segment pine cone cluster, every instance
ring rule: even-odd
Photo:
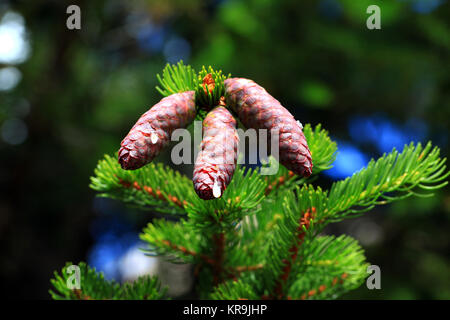
[[[251,80],[240,78],[229,78],[224,81],[225,94],[218,106],[208,112],[203,122],[203,138],[195,164],[193,176],[194,189],[200,198],[207,200],[221,197],[232,178],[236,166],[238,150],[238,137],[236,129],[236,121],[227,106],[237,115],[245,127],[256,129],[267,129],[269,140],[272,134],[276,133],[279,138],[279,162],[296,174],[306,177],[310,176],[312,172],[312,160],[308,145],[302,130],[302,125],[274,98],[262,87]],[[170,95],[162,100],[141,116],[122,142],[119,152],[119,162],[123,169],[132,170],[137,169],[152,161],[169,142],[172,132],[178,128],[186,128],[196,117],[195,96],[195,90]],[[205,93],[215,87],[210,76],[204,78],[204,87]]]

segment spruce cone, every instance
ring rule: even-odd
[[[195,103],[195,91],[188,91],[186,92],[173,94],[164,98],[141,116],[121,143],[121,147],[119,151],[119,162],[123,169],[132,170],[138,169],[152,161],[169,142],[172,132],[178,128],[184,128],[194,120],[196,114]]]
[[[224,106],[219,106],[209,112],[203,122],[203,138],[195,164],[193,176],[193,181],[195,190],[199,197],[205,200],[208,200],[221,197],[232,178],[236,166],[238,149],[238,137],[236,129],[236,121],[228,110]]]
[[[242,78],[230,78],[225,81],[225,94],[226,102],[238,115],[244,126],[255,129],[265,129],[269,130],[269,137],[271,129],[279,130],[279,145],[280,163],[290,170],[299,175],[307,177],[311,175],[313,166],[310,152],[303,132],[301,123],[295,120],[288,110],[286,109],[262,87],[255,83],[254,81]]]

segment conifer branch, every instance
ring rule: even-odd
[[[261,269],[264,267],[263,264],[256,264],[258,265],[246,266],[237,266],[230,269],[233,269],[231,270],[239,273],[249,271],[253,271]]]
[[[251,210],[257,210],[257,206],[265,199],[264,192],[266,187],[266,183],[256,170],[249,169],[247,170],[241,166],[237,166],[233,178],[221,198],[205,201],[196,196],[192,201],[190,206],[185,207],[188,214],[188,220],[192,227],[200,231],[212,228],[216,231],[218,226],[228,229],[238,223]]]
[[[205,240],[201,235],[188,232],[189,228],[186,224],[185,220],[176,223],[158,219],[147,225],[140,237],[144,241],[150,245],[150,249],[146,250],[149,254],[168,257],[173,256],[172,260],[177,259],[187,263],[191,263],[195,261],[202,260],[210,264],[214,264],[214,260],[201,252],[202,248],[201,242]]]
[[[302,254],[304,246],[307,246],[306,242],[310,241],[316,234],[315,225],[316,215],[323,207],[325,195],[320,189],[316,190],[304,185],[300,190],[297,186],[297,196],[291,192],[284,195],[275,206],[275,212],[282,210],[283,214],[276,221],[272,231],[269,235],[268,246],[266,256],[265,267],[260,276],[265,288],[267,288],[266,296],[269,298],[274,298],[278,299],[285,298],[285,295],[292,281],[292,277],[295,277],[297,270],[296,264]]]
[[[302,263],[296,272],[296,275],[286,294],[294,299],[332,299],[345,292],[353,289],[361,285],[367,275],[366,271],[368,264],[365,259],[362,249],[356,241],[350,237],[344,235],[339,237],[329,236],[317,237],[306,246],[302,253],[303,259],[307,259],[309,263]],[[324,261],[328,263],[319,263]]]
[[[367,167],[356,173],[351,177],[333,184],[328,196],[327,207],[324,211],[323,218],[331,222],[339,221],[347,217],[356,216],[378,205],[385,204],[412,196],[431,196],[432,194],[428,192],[445,186],[449,181],[442,181],[449,176],[450,172],[446,172],[446,159],[439,158],[439,148],[433,147],[429,141],[424,148],[419,142],[416,146],[412,143],[404,148],[401,153],[395,150],[377,160],[371,160]],[[421,189],[429,193],[421,194],[417,193],[416,189]]]
[[[213,235],[214,253],[213,252],[214,258],[213,270],[214,284],[215,286],[219,284],[222,280],[222,274],[224,261],[225,247],[225,232],[221,232]]]
[[[431,150],[431,143],[423,149],[419,143],[416,147],[412,144],[404,148],[403,152],[399,154],[395,150],[390,154],[370,163],[367,168],[362,170],[346,180],[334,184],[330,192],[324,192],[318,187],[316,191],[312,186],[305,186],[297,191],[297,200],[291,196],[285,196],[285,217],[280,222],[279,228],[276,232],[271,247],[269,256],[274,258],[269,263],[276,279],[274,288],[279,297],[282,291],[281,281],[289,282],[289,274],[297,274],[300,270],[291,270],[291,268],[301,266],[302,262],[298,260],[294,263],[298,250],[288,246],[289,238],[295,237],[295,225],[292,221],[298,215],[294,212],[307,212],[313,208],[316,209],[315,219],[309,230],[303,226],[304,236],[309,235],[310,239],[314,238],[317,233],[321,231],[326,224],[341,220],[346,217],[351,217],[348,213],[360,213],[369,209],[377,204],[383,204],[402,199],[406,196],[415,194],[414,188],[421,188],[426,190],[444,186],[447,182],[442,182],[449,174],[445,172],[445,159],[441,161],[437,147]],[[290,255],[291,259],[287,261],[279,252],[283,252],[285,257]],[[393,191],[398,191],[401,195],[396,195]],[[305,258],[305,254],[303,253],[298,256]],[[357,210],[352,207],[359,206]],[[389,192],[389,197],[384,195]],[[381,197],[382,201],[378,201]]]
[[[347,273],[343,273],[342,275],[334,277],[332,281],[331,282],[326,284],[322,284],[316,288],[312,289],[307,292],[302,293],[299,297],[295,298],[293,298],[290,296],[287,297],[287,300],[299,300],[314,299],[318,299],[318,295],[323,295],[324,293],[328,295],[328,297],[332,295],[328,292],[324,292],[326,291],[330,291],[334,289],[335,291],[335,287],[343,284],[346,279],[348,279],[348,275]]]
[[[185,199],[184,201],[183,199],[183,203],[175,196],[168,194],[166,199],[159,189],[154,190],[150,187],[145,185],[141,186],[137,181],[125,181],[118,177],[119,182],[123,187],[128,188],[132,188],[136,190],[145,192],[149,195],[157,199],[164,201],[169,201],[182,208],[186,205],[188,204]]]
[[[289,249],[289,257],[283,259],[283,270],[281,274],[277,280],[274,291],[275,297],[282,299],[284,294],[283,292],[283,288],[285,284],[291,273],[292,265],[296,261],[299,251],[299,247],[303,244],[306,234],[306,230],[310,227],[311,221],[316,214],[316,210],[314,206],[312,209],[307,211],[302,215],[298,224],[297,232],[292,245]]]
[[[313,174],[317,174],[325,170],[332,168],[332,164],[336,158],[338,147],[336,142],[332,141],[327,130],[323,129],[321,124],[319,123],[313,129],[311,124],[305,124],[303,131],[304,135],[307,140],[310,151],[313,158]]]
[[[175,65],[167,64],[163,71],[161,77],[158,73],[157,78],[159,83],[161,87],[157,86],[156,88],[159,93],[166,97],[175,93],[185,92],[186,91],[195,90],[197,81],[196,71],[189,65],[184,65],[182,59]]]
[[[175,214],[182,218],[177,223],[154,219],[139,236],[152,247],[146,251],[150,255],[157,255],[176,262],[194,263],[200,297],[219,299],[331,299],[359,286],[365,277],[367,264],[362,250],[355,240],[349,237],[317,236],[327,224],[360,215],[377,205],[385,204],[412,196],[429,196],[433,190],[444,187],[447,183],[446,159],[439,158],[439,149],[429,143],[425,146],[410,144],[400,153],[395,150],[377,160],[372,160],[366,167],[345,180],[334,183],[329,191],[310,185],[319,173],[330,168],[336,156],[337,147],[319,123],[314,129],[307,123],[302,131],[305,137],[296,142],[305,148],[303,153],[308,160],[299,174],[311,175],[311,160],[313,165],[312,176],[308,178],[297,176],[280,164],[277,174],[263,177],[256,171],[237,166],[233,178],[220,198],[205,201],[196,196],[191,179],[163,165],[151,163],[138,170],[122,170],[115,156],[106,156],[98,164],[90,185],[101,196],[117,199],[129,205],[162,213]],[[167,65],[162,74],[157,76],[159,83],[157,90],[164,96],[195,90],[197,117],[201,118],[225,96],[226,100],[244,103],[239,95],[243,84],[251,84],[245,91],[252,96],[251,87],[256,90],[261,101],[275,101],[264,89],[248,79],[228,79],[219,71],[203,68],[199,74],[181,62],[176,65]],[[155,277],[140,278],[134,283],[121,285],[113,281],[105,281],[104,276],[80,262],[82,288],[73,290],[67,288],[67,266],[51,280],[56,291],[49,291],[54,299],[156,299],[166,297]],[[289,112],[279,105],[286,122],[293,122]],[[295,171],[298,167],[292,166],[285,153],[283,163]],[[295,143],[284,141],[295,154]],[[249,105],[256,106],[256,98],[247,100]],[[294,121],[292,125],[299,129],[302,125]],[[269,157],[269,165],[276,161],[273,157]],[[226,82],[234,87],[227,88]]]
[[[99,192],[101,197],[107,197],[120,200],[131,206],[135,206],[141,209],[147,210],[151,208],[156,211],[163,213],[186,214],[185,208],[197,197],[195,193],[192,189],[192,183],[188,178],[160,163],[151,163],[140,169],[132,171],[122,169],[115,158],[105,154],[105,158],[99,162],[94,172],[95,176],[91,178],[91,188]]]
[[[257,294],[249,284],[241,280],[235,281],[227,281],[219,285],[211,295],[211,298],[217,300],[244,300],[242,299],[254,300],[259,299]]]
[[[72,289],[67,286],[69,282],[74,285],[70,280],[73,275],[68,273],[68,268],[73,264],[69,262],[62,270],[60,274],[54,271],[54,277],[51,281],[55,291],[49,290],[50,295],[56,300],[132,300],[151,300],[164,299],[166,296],[166,289],[161,289],[160,284],[156,277],[148,277],[150,276],[141,277],[132,283],[126,283],[121,285],[113,280],[109,281],[105,280],[103,273],[99,273],[94,269],[87,266],[84,262],[80,262],[77,266],[80,270],[79,278],[80,282],[80,289],[76,288]]]

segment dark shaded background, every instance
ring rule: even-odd
[[[122,277],[114,262],[137,242],[139,230],[151,217],[151,213],[133,211],[114,201],[95,199],[95,193],[89,189],[89,179],[98,160],[106,153],[116,152],[122,138],[140,115],[161,98],[155,89],[156,75],[166,64],[181,59],[197,68],[210,64],[234,75],[250,78],[262,85],[304,123],[322,124],[338,142],[340,152],[334,169],[327,173],[319,183],[326,185],[359,169],[371,159],[411,141],[433,141],[447,156],[450,109],[450,11],[449,0],[331,0],[309,1],[287,0],[229,0],[69,1],[49,1],[0,1],[0,268],[2,292],[10,298],[48,298],[49,280],[54,270],[59,269],[68,261],[87,261],[115,279]],[[380,266],[382,273],[382,290],[370,291],[364,286],[343,298],[410,299],[450,299],[449,233],[450,197],[447,187],[430,199],[411,199],[374,210],[361,218],[333,226],[329,232],[351,234],[362,243],[369,261]],[[66,27],[66,9],[69,4],[79,4],[82,14],[82,30],[69,31]],[[373,3],[381,7],[382,29],[371,31],[366,28],[366,8]],[[177,168],[189,174],[191,168]]]

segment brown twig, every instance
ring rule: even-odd
[[[240,273],[248,271],[253,271],[258,270],[263,268],[265,266],[262,264],[257,264],[259,265],[247,266],[242,266],[232,267],[228,267],[225,271],[226,274],[229,279],[234,279],[232,280],[236,281],[239,279],[236,277],[240,276]]]
[[[73,291],[75,295],[78,300],[92,300],[92,298],[90,296],[86,295],[83,294],[81,289],[75,289],[71,290]]]
[[[143,186],[139,185],[136,181],[132,182],[126,181],[122,179],[119,177],[117,177],[119,181],[119,185],[120,184],[126,188],[133,188],[136,190],[145,192],[151,196],[158,199],[166,201],[168,200],[176,205],[181,208],[182,208],[188,204],[185,200],[182,202],[175,196],[168,194],[166,199],[162,193],[159,189],[154,190],[154,189],[148,186]]]
[[[175,250],[180,251],[186,255],[190,255],[195,257],[199,257],[201,259],[205,262],[211,265],[215,265],[216,263],[217,262],[206,255],[197,253],[182,246],[174,244],[168,240],[162,240],[161,243]]]
[[[225,247],[225,236],[224,232],[220,232],[219,234],[214,234],[213,237],[213,242],[215,247],[214,252],[213,276],[214,280],[214,286],[218,285],[221,281],[221,275],[223,268],[224,255]]]
[[[317,289],[313,289],[301,295],[299,299],[304,300],[317,294],[319,294],[323,292],[329,288],[336,286],[339,282],[341,285],[344,281],[344,280],[348,278],[348,274],[347,273],[343,273],[340,277],[340,279],[336,276],[328,286],[323,284],[318,287]],[[288,300],[292,300],[292,298],[288,296]]]
[[[289,179],[292,178],[294,175],[295,174],[291,171],[288,172],[288,177],[286,178],[285,176],[281,176],[277,179],[268,185],[265,191],[265,194],[266,196],[272,192],[275,188],[280,186],[284,184],[288,178]]]
[[[259,265],[247,266],[239,266],[232,268],[234,271],[239,273],[247,271],[253,271],[258,270],[263,268],[263,264],[257,264]]]

